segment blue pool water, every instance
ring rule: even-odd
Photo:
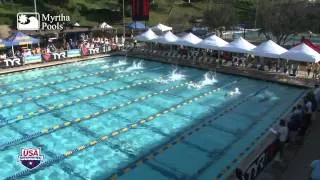
[[[0,177],[11,179],[23,177],[29,179],[93,179],[103,179],[116,176],[121,179],[211,179],[218,176],[222,179],[232,172],[241,160],[232,162],[242,152],[249,153],[248,146],[282,115],[305,91],[304,89],[240,77],[216,73],[210,73],[193,68],[179,67],[138,59],[116,56],[99,59],[0,76],[0,162]],[[40,147],[45,160],[36,170],[28,171],[18,160],[20,148]],[[169,143],[182,134],[196,128],[196,130],[174,143]],[[233,93],[236,87],[240,93]],[[175,68],[180,73],[172,73]],[[207,123],[198,127],[203,121]]]

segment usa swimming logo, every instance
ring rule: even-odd
[[[41,155],[41,149],[39,148],[21,148],[21,150],[19,158],[18,158],[21,164],[31,170],[39,166],[44,159],[44,157],[45,156]]]

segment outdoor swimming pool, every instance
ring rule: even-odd
[[[1,179],[12,179],[23,177],[30,179],[105,179],[109,177],[117,177],[121,179],[211,179],[218,176],[223,179],[231,173],[252,147],[251,143],[257,139],[272,124],[304,93],[305,89],[280,85],[275,83],[267,82],[184,67],[179,67],[138,59],[117,56],[87,61],[1,76],[0,109],[0,175]],[[45,161],[35,170],[28,171],[18,160],[20,149],[26,147],[40,147]],[[243,154],[240,159],[239,153]]]

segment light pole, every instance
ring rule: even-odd
[[[36,0],[34,0],[34,7],[35,13],[37,13]]]
[[[258,10],[259,6],[258,8],[259,4],[259,0],[257,0],[256,3],[257,3],[256,6],[255,18],[254,27],[257,28],[257,20],[258,14]]]
[[[125,11],[124,6],[125,8],[124,4],[124,0],[122,0],[123,8],[123,36],[125,39]]]

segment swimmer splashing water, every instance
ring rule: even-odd
[[[238,87],[237,87],[232,91],[231,91],[227,94],[224,96],[228,96],[228,95],[232,96],[236,95],[240,95],[241,93]]]

